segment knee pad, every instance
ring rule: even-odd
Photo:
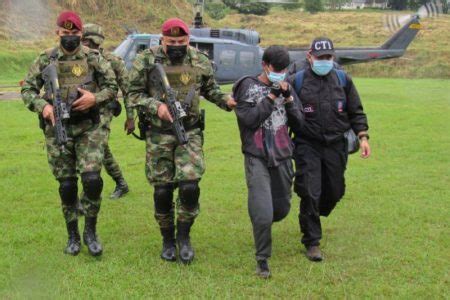
[[[60,197],[62,202],[67,205],[73,205],[77,202],[78,193],[77,178],[65,178],[61,180],[60,179],[59,191]]]
[[[154,187],[154,195],[153,193],[155,208],[156,212],[163,213],[168,213],[171,211],[173,204],[173,197],[174,185],[172,184],[165,184],[161,185],[158,185]]]
[[[100,172],[86,172],[81,174],[81,178],[84,191],[84,192],[89,199],[94,200],[99,199],[102,191],[103,185],[103,181],[101,177],[100,176]]]
[[[200,193],[200,190],[197,179],[192,181],[181,181],[179,184],[179,193],[180,201],[181,203],[189,208],[194,208],[198,206],[198,202]]]

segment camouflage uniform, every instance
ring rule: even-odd
[[[112,68],[115,74],[117,83],[119,87],[122,92],[123,97],[125,97],[127,90],[126,84],[128,79],[127,76],[127,72],[123,60],[119,57],[103,49],[99,49],[101,53],[106,60],[110,62]],[[105,141],[105,154],[103,162],[106,172],[115,180],[119,179],[123,177],[119,166],[112,154],[107,141]],[[104,115],[105,119],[103,121],[105,125],[110,131],[110,123],[112,119],[112,113],[111,111]],[[133,119],[134,117],[132,109],[127,109],[126,115],[128,119]]]
[[[103,57],[110,63],[115,75],[116,81],[121,91],[124,98],[125,98],[127,91],[127,71],[125,67],[125,64],[121,58],[101,48],[99,50]],[[119,166],[113,156],[108,143],[109,136],[107,136],[104,142],[105,146],[103,164],[108,175],[114,179],[119,187],[124,188],[128,193],[128,187],[124,179]],[[99,25],[93,24],[85,24],[83,31],[83,38],[91,41],[99,47],[104,41],[103,29]],[[114,107],[120,106],[116,98],[105,108],[111,108],[104,110],[101,116],[101,123],[110,133],[110,126],[114,113],[113,114]],[[134,117],[132,109],[127,109],[127,119],[133,119]],[[114,192],[111,197],[115,194]]]
[[[77,219],[77,210],[76,199],[77,190],[76,185],[77,173],[81,174],[83,186],[90,184],[89,178],[94,174],[99,174],[101,170],[104,150],[104,142],[108,135],[108,131],[92,118],[86,118],[87,114],[71,112],[71,119],[67,127],[68,143],[63,152],[56,142],[55,128],[46,121],[43,129],[47,148],[48,161],[54,176],[60,183],[60,192],[64,217],[67,223]],[[44,84],[41,71],[50,63],[50,56],[55,52],[58,65],[58,74],[63,102],[67,101],[69,92],[74,92],[79,85],[87,81],[85,78],[91,77],[92,81],[84,88],[94,93],[97,104],[96,106],[101,112],[117,92],[117,86],[110,65],[98,52],[82,46],[79,51],[70,56],[66,56],[60,48],[46,50],[39,55],[30,68],[21,91],[23,100],[28,109],[41,115],[44,108],[50,101],[39,96],[40,91]],[[92,187],[88,186],[87,192],[83,194],[81,201],[87,217],[96,217],[100,209],[102,181],[98,175],[96,183],[101,185],[95,187],[96,191],[91,193]],[[67,182],[71,182],[69,194],[64,187]]]
[[[203,134],[198,125],[200,116],[199,101],[201,96],[214,103],[223,109],[229,110],[226,103],[229,97],[221,91],[214,78],[213,70],[208,57],[194,48],[188,47],[187,54],[182,65],[172,65],[162,46],[158,46],[146,50],[137,56],[129,75],[129,92],[126,104],[129,107],[137,108],[146,114],[150,129],[146,132],[146,175],[149,183],[155,186],[155,217],[161,228],[172,226],[174,221],[173,204],[163,209],[158,209],[156,196],[158,187],[169,186],[173,190],[177,185],[180,189],[177,204],[178,221],[193,222],[199,211],[198,199],[199,189],[196,203],[189,203],[183,197],[182,182],[199,182],[205,170],[203,151]],[[195,88],[196,94],[184,123],[189,141],[185,146],[178,145],[175,137],[171,132],[171,124],[158,118],[157,112],[158,108],[162,101],[151,86],[147,88],[146,74],[154,65],[155,61],[163,65],[171,86],[178,92],[178,99],[182,104],[190,89]]]

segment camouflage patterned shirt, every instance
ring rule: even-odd
[[[82,46],[78,52],[70,56],[65,55],[59,47],[57,53],[57,59],[72,61],[87,59],[88,66],[94,70],[94,79],[98,87],[98,92],[94,93],[97,105],[112,100],[117,93],[118,89],[116,82],[114,73],[109,62],[101,56],[98,51]],[[44,99],[40,97],[40,92],[44,84],[44,81],[42,77],[42,72],[46,66],[50,63],[49,53],[54,49],[49,49],[40,53],[31,66],[25,79],[21,90],[22,98],[27,108],[34,112],[41,113],[48,102]]]
[[[103,49],[99,49],[104,58],[110,63],[115,75],[118,86],[122,93],[124,99],[126,99],[127,92],[128,88],[128,76],[124,61],[118,56],[114,54]],[[134,118],[133,108],[127,108],[126,111],[128,120]]]
[[[129,73],[129,87],[126,104],[128,107],[137,108],[142,107],[150,116],[150,122],[152,126],[168,128],[171,125],[166,122],[160,120],[157,115],[157,111],[163,100],[156,97],[149,92],[146,81],[146,73],[153,68],[156,57],[162,65],[169,69],[188,67],[186,70],[191,73],[181,73],[180,80],[187,86],[183,91],[177,90],[176,86],[172,80],[177,74],[171,76],[167,70],[169,81],[172,87],[179,92],[179,101],[183,103],[183,98],[186,94],[188,87],[194,86],[196,91],[196,96],[192,103],[192,107],[185,122],[193,124],[198,120],[199,110],[199,96],[201,96],[225,110],[230,110],[226,103],[230,96],[222,92],[214,77],[214,72],[212,68],[211,63],[207,56],[196,49],[192,47],[188,48],[187,54],[182,65],[178,66],[172,65],[168,57],[164,52],[162,46],[157,47],[148,49],[137,56]],[[179,86],[184,86],[180,82]],[[174,79],[178,80],[178,77]]]

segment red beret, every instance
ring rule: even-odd
[[[57,19],[57,23],[56,21],[57,26],[70,30],[75,29],[82,31],[83,27],[82,21],[81,20],[79,16],[75,12],[71,11],[65,11],[61,13]]]
[[[190,32],[188,27],[185,22],[180,19],[176,18],[172,18],[165,21],[162,26],[162,34],[166,36],[171,36],[176,37],[180,36],[189,35]]]

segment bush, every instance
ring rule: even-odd
[[[222,0],[223,3],[228,7],[234,9],[238,9],[239,3],[241,3],[241,1],[237,0]]]
[[[267,3],[242,3],[238,8],[239,13],[248,14],[263,15],[267,15],[270,9],[270,5]]]
[[[229,8],[224,4],[220,2],[216,2],[212,3],[207,3],[206,7],[205,8],[209,16],[214,19],[217,20],[223,19],[229,12]]]
[[[293,10],[298,9],[302,7],[302,4],[301,3],[297,1],[297,2],[288,3],[282,4],[282,8],[286,10]]]
[[[324,9],[323,5],[322,0],[304,0],[304,4],[305,10],[311,13],[316,13],[320,11],[323,11]]]

